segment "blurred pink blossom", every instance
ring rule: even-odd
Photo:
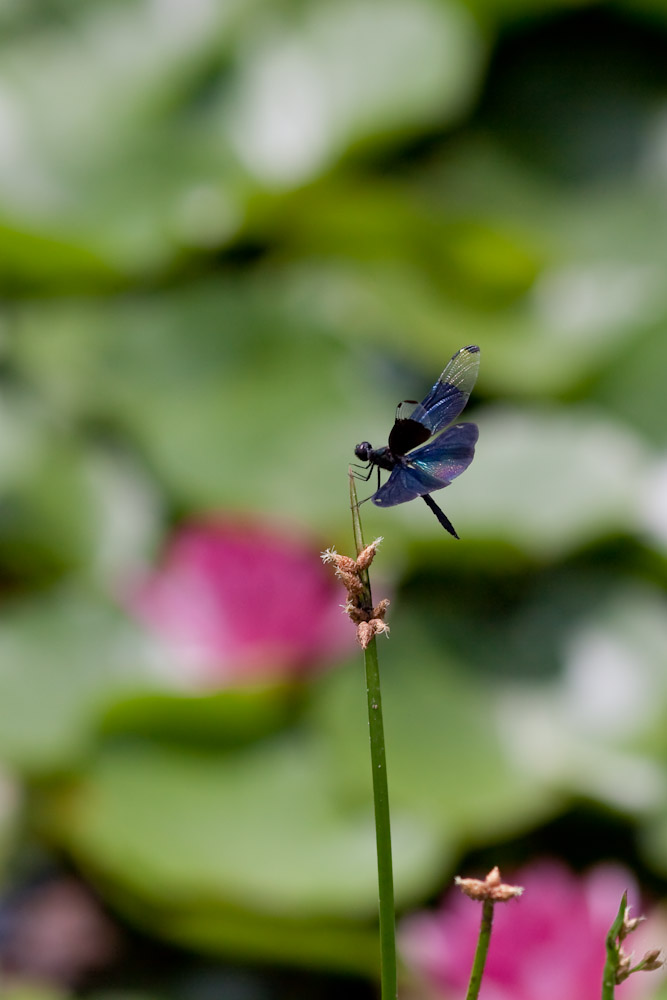
[[[5,996],[2,986],[15,983],[22,997],[21,983],[26,983],[25,997],[38,995],[26,984],[39,984],[68,987],[84,982],[89,974],[105,969],[117,959],[123,944],[119,932],[86,886],[73,877],[56,876],[34,886],[24,888],[16,897],[3,900],[2,915],[3,932],[0,936],[0,995]]]
[[[199,679],[218,685],[258,680],[276,680],[306,673],[354,648],[354,630],[340,609],[345,594],[322,563],[316,546],[261,523],[217,519],[182,526],[168,545],[160,567],[132,585],[128,601],[134,614],[169,646],[177,661]]]
[[[618,865],[601,865],[578,877],[557,861],[538,861],[502,879],[526,888],[521,898],[495,905],[492,936],[479,1000],[592,1000],[600,995],[605,954],[605,937],[617,913],[623,891],[627,889],[632,916],[641,915],[633,877]],[[458,889],[451,889],[437,912],[415,914],[404,919],[400,933],[401,949],[406,962],[423,983],[425,998],[461,998],[465,996],[479,929],[482,905],[464,896]],[[635,1000],[656,993],[660,973],[637,973],[616,989],[620,1000]],[[638,961],[644,952],[639,930],[624,942],[627,953],[634,950]]]

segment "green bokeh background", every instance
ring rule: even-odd
[[[467,412],[481,427],[475,463],[441,500],[463,540],[453,543],[422,504],[364,511],[366,535],[385,537],[375,568],[377,590],[391,592],[391,639],[381,643],[398,905],[403,913],[434,899],[462,865],[519,864],[546,850],[579,866],[618,857],[659,897],[667,885],[667,388],[667,5],[658,0],[599,3],[467,0],[3,0],[0,7],[0,854],[6,892],[45,862],[72,868],[93,886],[116,921],[193,968],[244,969],[243,985],[220,995],[259,1000],[297,995],[275,969],[298,976],[300,994],[324,996],[337,974],[360,996],[371,996],[377,967],[375,870],[363,682],[358,657],[300,686],[185,694],[155,663],[155,649],[118,601],[119,583],[155,557],[178,523],[212,511],[250,516],[301,533],[313,549],[352,549],[346,474],[357,441],[384,443],[398,400],[423,396],[452,353],[469,342],[481,345],[481,374]],[[195,1000],[207,996],[195,970],[186,982],[119,969],[114,994],[93,986],[94,1000]],[[50,993],[18,992],[15,1000],[52,1000]]]

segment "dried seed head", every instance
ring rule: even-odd
[[[385,598],[379,602],[373,610],[372,614],[373,618],[377,618],[383,620],[386,612],[390,604],[389,599]]]
[[[347,556],[338,554],[333,547],[321,552],[321,558],[324,564],[333,564],[338,572],[350,572],[354,573],[356,570],[356,561]]]
[[[455,883],[466,896],[479,901],[490,900],[496,902],[506,901],[520,896],[524,891],[523,887],[506,884],[502,883],[499,869],[496,865],[488,874],[484,880],[455,877]]]
[[[359,596],[363,593],[364,588],[359,576],[352,572],[344,571],[337,571],[337,575],[345,587],[349,595]]]
[[[378,548],[383,539],[380,536],[367,546],[362,551],[358,556],[357,561],[357,566],[360,571],[366,570],[371,564]]]
[[[375,635],[383,633],[389,634],[389,626],[380,619],[374,618],[367,621],[363,621],[358,624],[357,629],[357,639],[364,650],[365,650]]]
[[[372,562],[378,547],[383,539],[379,538],[363,549],[356,560],[339,554],[332,547],[321,554],[323,562],[334,565],[336,575],[342,582],[347,592],[347,601],[343,607],[345,612],[357,627],[357,639],[364,650],[375,635],[389,632],[389,628],[383,620],[389,604],[388,599],[382,599],[375,608],[370,608],[370,597],[368,597],[366,571]]]

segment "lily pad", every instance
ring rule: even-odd
[[[0,631],[0,757],[19,771],[44,775],[66,769],[86,754],[92,745],[99,716],[108,703],[131,692],[167,686],[167,680],[156,672],[151,649],[145,637],[113,607],[71,589],[62,589],[40,599],[5,606]]]
[[[663,595],[655,589],[637,584],[615,585],[602,603],[564,632],[560,645],[561,675],[549,682],[510,684],[500,693],[505,747],[519,769],[542,778],[544,782],[645,818],[663,809],[667,796],[663,762],[666,749],[663,721],[667,697],[667,679],[664,668],[667,657],[667,630]]]
[[[612,422],[590,408],[572,409],[511,410],[505,407],[479,413],[480,438],[473,465],[453,487],[450,514],[462,535],[502,539],[541,558],[552,557],[613,534],[636,532],[641,521],[638,488],[651,468],[650,454],[641,440],[621,425]]]
[[[208,951],[228,951],[274,959],[308,961],[369,970],[376,958],[373,922],[376,907],[377,879],[371,798],[351,803],[337,790],[335,767],[316,736],[297,732],[229,754],[173,748],[143,741],[113,741],[78,779],[51,794],[44,817],[54,835],[134,919],[158,932]],[[441,843],[426,826],[400,808],[394,814],[395,873],[398,899],[414,898],[424,891],[440,856]]]
[[[482,45],[473,21],[459,4],[426,0],[391,0],[380,5],[364,0],[345,0],[334,3],[318,0],[301,9],[292,22],[267,19],[244,48],[237,78],[225,100],[232,147],[250,172],[266,187],[290,187],[311,178],[353,145],[449,120],[460,114],[472,98],[478,78]]]
[[[503,752],[501,731],[497,723],[495,699],[492,689],[485,690],[466,677],[467,671],[448,652],[446,639],[438,647],[432,629],[420,628],[418,618],[392,614],[392,632],[389,642],[382,642],[380,647],[387,753],[387,765],[392,807],[416,816],[422,824],[438,831],[443,839],[442,864],[446,861],[445,847],[448,843],[469,844],[524,829],[556,808],[554,794],[516,772]],[[314,707],[318,724],[326,734],[346,796],[356,801],[367,794],[368,742],[362,667],[357,670],[337,671],[323,680]]]

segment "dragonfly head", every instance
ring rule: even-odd
[[[371,444],[366,441],[359,443],[355,448],[355,456],[362,461],[366,462],[370,461],[370,457],[373,450]]]

